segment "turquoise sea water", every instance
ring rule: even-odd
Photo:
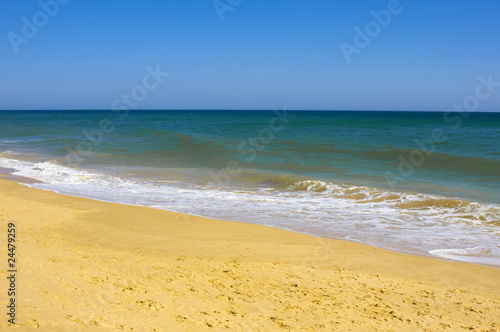
[[[41,181],[30,186],[63,193],[122,203],[142,205],[205,216],[267,225],[325,237],[348,239],[404,252],[436,256],[482,264],[500,266],[500,113],[387,112],[245,111],[122,111],[34,111],[0,112],[0,167],[9,168],[12,173]]]

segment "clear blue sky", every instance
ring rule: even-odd
[[[60,7],[57,13],[46,22],[37,1],[15,0],[0,0],[0,109],[109,109],[113,101],[142,83],[147,66],[159,67],[170,75],[135,107],[142,109],[271,109],[285,106],[289,109],[445,110],[474,92],[479,83],[478,76],[493,75],[493,80],[500,81],[500,0],[467,1],[400,0],[400,13],[391,15],[391,22],[372,38],[370,44],[352,56],[348,64],[339,45],[344,41],[354,46],[355,26],[363,29],[373,18],[369,12],[388,9],[388,1],[319,0],[315,1],[275,0],[220,0],[221,3],[234,3],[233,10],[224,12],[222,22],[211,0],[126,0],[120,1],[72,0]],[[23,16],[32,24],[35,16],[40,26],[36,35],[17,45],[18,53],[14,51],[9,33],[23,37]],[[500,87],[495,93],[480,102],[479,110],[500,112]],[[48,3],[55,0],[41,0]]]

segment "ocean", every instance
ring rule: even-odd
[[[27,185],[60,193],[119,203],[138,205],[221,219],[265,225],[323,237],[349,240],[401,252],[500,267],[500,113],[333,111],[278,111],[127,111],[0,111],[0,166],[3,172],[32,179]]]

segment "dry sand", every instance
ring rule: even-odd
[[[18,265],[16,326],[7,326],[7,314],[2,314],[0,324],[5,329],[56,331],[104,331],[123,330],[146,331],[196,331],[206,329],[236,331],[453,331],[461,330],[500,331],[500,269],[437,260],[401,254],[345,241],[327,240],[267,227],[188,216],[161,210],[107,203],[36,190],[7,180],[0,180],[0,207],[2,260],[0,297],[5,313],[7,301],[7,223],[12,222],[16,224]]]

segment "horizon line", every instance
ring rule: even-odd
[[[416,112],[439,113],[444,113],[448,112],[453,113],[500,113],[500,110],[480,110],[468,112],[464,111],[446,110],[403,110],[367,109],[285,109],[286,111],[295,112],[309,112],[307,111],[316,112]],[[252,109],[216,108],[212,109],[212,108],[203,109],[197,108],[169,108],[165,109],[161,108],[152,108],[148,109],[127,109],[129,111],[265,111],[284,110],[275,108],[273,109]],[[0,109],[0,112],[31,111],[114,111],[110,109],[72,109],[60,108],[50,109]],[[122,111],[126,109],[119,109]]]

